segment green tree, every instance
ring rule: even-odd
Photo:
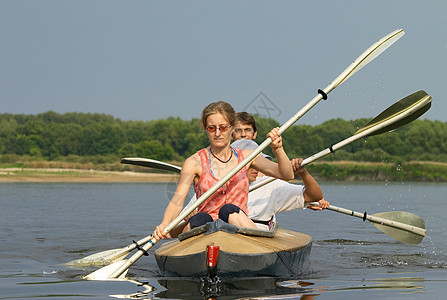
[[[30,144],[26,136],[22,135],[18,135],[15,137],[10,137],[6,139],[4,143],[5,153],[8,153],[20,155],[25,155],[30,153]]]
[[[150,158],[158,160],[171,160],[174,153],[173,148],[169,145],[164,145],[159,141],[143,141],[135,145],[135,149],[137,156],[146,158]]]
[[[118,152],[120,157],[124,158],[125,157],[132,157],[137,156],[137,153],[135,149],[135,144],[128,143],[124,143],[121,147]]]

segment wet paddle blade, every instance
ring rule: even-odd
[[[383,123],[393,118],[397,118],[399,115],[403,115],[401,119],[389,125],[379,129],[369,134],[369,136],[381,134],[393,130],[411,122],[425,113],[431,106],[431,97],[424,91],[420,90],[400,100],[392,105],[357,131],[355,135],[367,130],[367,129],[378,126]]]
[[[395,228],[377,223],[371,222],[374,226],[389,236],[401,242],[409,244],[420,244],[423,238],[423,236],[401,229]],[[398,222],[403,223],[416,227],[420,228],[425,229],[425,223],[423,219],[416,215],[408,212],[392,211],[394,212],[385,212],[374,214],[373,216],[382,218]]]
[[[101,268],[85,276],[84,279],[91,280],[106,280],[115,278],[116,277],[111,277],[111,273],[112,274],[118,269],[127,263],[127,261],[126,260],[122,260],[117,262],[116,262],[109,265]],[[123,279],[127,275],[128,269],[127,269],[117,278],[119,279]]]
[[[71,261],[66,263],[66,265],[71,266],[86,266],[90,265],[97,266],[104,266],[123,259],[127,256],[129,252],[123,253],[119,255],[115,255],[115,253],[117,253],[122,249],[110,249],[112,250],[108,250],[93,254],[83,258]]]

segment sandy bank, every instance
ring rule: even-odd
[[[20,168],[7,168],[3,169],[0,169],[0,182],[165,182],[176,181],[178,175],[174,174],[145,173],[125,171],[102,171],[90,170],[68,169],[42,169]]]

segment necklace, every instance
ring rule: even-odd
[[[230,156],[226,161],[222,160],[218,157],[211,151],[211,147],[209,148],[210,150],[210,152],[213,156],[215,158],[222,163],[226,163],[230,161],[233,155],[233,151],[232,150]]]

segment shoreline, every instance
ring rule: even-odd
[[[373,182],[378,181],[400,182],[404,181],[413,182],[447,182],[447,163],[437,162],[433,162],[413,161],[400,164],[393,163],[367,162],[336,161],[334,162],[317,162],[308,168],[317,181]],[[177,182],[180,174],[154,170],[147,172],[147,168],[139,167],[129,169],[108,171],[100,168],[94,169],[90,166],[82,165],[79,169],[79,166],[49,167],[47,164],[41,167],[37,166],[25,167],[12,167],[0,168],[0,183],[5,182]]]
[[[81,182],[167,182],[176,181],[178,177],[178,174],[165,173],[148,173],[128,171],[108,171],[90,170],[51,168],[40,169],[38,168],[5,168],[0,170],[0,182]]]

